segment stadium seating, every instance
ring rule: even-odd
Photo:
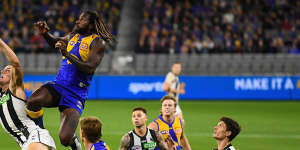
[[[298,63],[300,59],[300,55],[286,54],[267,55],[257,54],[206,54],[202,55],[194,54],[185,54],[187,55],[175,54],[170,55],[164,54],[136,54],[133,66],[136,75],[164,75],[170,70],[171,66],[174,62],[182,63],[183,73],[185,75],[273,75],[300,75],[300,64]],[[17,53],[21,63],[23,65],[23,69],[26,74],[56,74],[60,66],[61,56],[57,53],[46,54],[42,53],[37,54],[33,53],[31,54]],[[96,70],[96,74],[110,74],[112,71],[112,59],[115,55],[108,52],[104,57],[101,63]],[[2,55],[0,55],[1,68],[8,64],[6,58]]]

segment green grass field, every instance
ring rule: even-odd
[[[233,145],[239,150],[300,150],[300,102],[268,101],[261,102],[257,101],[182,101],[180,104],[183,111],[186,122],[185,134],[188,138],[193,150],[210,150],[216,146],[216,142],[212,137],[213,129],[221,116],[229,116],[238,121],[242,127],[242,131],[233,142]],[[103,124],[103,140],[114,150],[118,149],[121,137],[130,130],[132,129],[131,118],[131,111],[134,106],[144,106],[148,111],[148,124],[159,115],[160,105],[159,101],[87,101],[83,116],[89,116],[91,115],[99,117]],[[46,127],[54,138],[58,150],[68,149],[59,144],[58,133],[60,120],[58,110],[59,109],[46,109],[44,120]],[[0,150],[15,150],[19,148],[15,141],[1,129],[0,134],[1,143]]]

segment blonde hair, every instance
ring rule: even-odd
[[[168,95],[164,96],[163,96],[160,101],[161,101],[162,104],[165,100],[172,100],[174,103],[175,109],[177,105],[177,103],[175,97]]]
[[[88,141],[94,143],[100,140],[102,136],[102,132],[101,131],[102,127],[102,123],[101,122],[97,117],[93,116],[89,116],[89,117],[82,118],[80,121],[80,127]]]
[[[10,68],[10,81],[9,86],[11,87],[9,87],[12,93],[15,93],[16,92],[17,84],[16,70],[14,66],[10,65],[8,65]]]

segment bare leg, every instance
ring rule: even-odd
[[[53,97],[47,88],[43,87],[41,87],[35,91],[27,100],[27,108],[32,111],[37,111],[41,110],[41,107],[57,107],[59,102],[59,99],[53,99]]]
[[[61,113],[61,123],[59,132],[59,136],[61,144],[67,147],[68,146],[70,146],[74,144],[74,134],[76,130],[79,121],[80,115],[80,113],[76,110],[72,108],[65,108]]]
[[[49,147],[41,143],[34,142],[36,143],[31,143],[28,147],[27,149],[30,150],[49,150]]]

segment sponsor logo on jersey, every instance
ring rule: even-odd
[[[146,143],[142,146],[146,149],[155,148],[156,146],[156,142],[151,142],[150,143]]]
[[[8,94],[4,94],[1,98],[0,103],[0,105],[4,104],[5,102],[9,101],[10,97]]]
[[[80,45],[80,49],[85,50],[89,49],[88,48],[88,44],[87,43],[83,43]]]
[[[78,103],[76,106],[80,109],[82,109],[82,104],[79,100]]]
[[[176,128],[174,129],[176,130],[174,130],[176,134],[180,134],[182,132],[182,128],[178,128],[180,127]]]
[[[137,145],[133,146],[132,146],[131,150],[141,150],[142,149],[141,146]]]

